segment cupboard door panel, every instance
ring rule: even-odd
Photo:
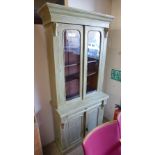
[[[86,135],[88,133],[97,126],[98,116],[98,107],[96,107],[86,112],[86,130],[85,128],[86,131]]]
[[[68,120],[68,132],[69,138],[68,136],[69,144],[71,144],[83,138],[83,114],[82,114],[78,116],[74,116]]]
[[[101,104],[97,106],[96,107],[91,109],[87,111],[86,110],[86,114],[85,123],[86,123],[85,128],[85,134],[87,134],[92,130],[99,125],[103,123],[103,119],[104,111],[103,104],[99,103]]]

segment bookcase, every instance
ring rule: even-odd
[[[106,50],[108,34],[109,24],[114,18],[113,16],[81,10],[50,3],[46,3],[37,11],[42,19],[46,32],[49,70],[51,93],[51,105],[53,110],[54,116],[55,139],[59,149],[62,154],[68,151],[81,142],[84,137],[94,128],[103,122],[104,112],[104,105],[107,103],[108,95],[104,93],[103,87],[105,62],[106,58]]]

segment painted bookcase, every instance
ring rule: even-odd
[[[61,152],[64,153],[76,145],[80,143],[85,135],[94,128],[103,122],[104,110],[104,106],[107,102],[109,96],[103,92],[104,71],[106,55],[106,49],[109,25],[114,17],[112,16],[98,13],[94,13],[78,9],[58,5],[50,3],[46,3],[37,11],[42,19],[46,32],[47,45],[49,69],[51,92],[51,96],[52,100],[51,103],[54,115],[55,138],[58,146]]]

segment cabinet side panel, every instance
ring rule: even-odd
[[[64,123],[62,123],[61,126],[61,137],[62,135],[61,139],[61,143],[62,149],[66,149],[65,148],[69,147],[69,143],[68,140],[69,142],[68,137],[69,137],[68,134],[69,134],[68,131],[69,130],[68,127],[68,123],[66,122]]]
[[[53,35],[52,24],[48,24],[48,26],[47,24],[45,28],[46,30],[46,34],[47,50],[47,54],[48,64],[49,72],[50,80],[50,84],[52,100],[52,106],[53,104],[56,108],[57,106],[58,101],[57,97],[56,92],[57,87],[56,83],[56,79],[55,74],[56,76],[55,63],[55,58],[53,48],[53,37],[52,37]]]
[[[58,146],[61,147],[62,143],[61,145],[61,136],[60,123],[61,123],[60,118],[57,112],[56,113],[56,109],[53,110],[54,114],[54,125],[55,135],[55,139]]]
[[[69,148],[68,137],[68,123],[66,118],[62,118],[64,119],[60,118],[60,117],[55,108],[54,116],[55,124],[54,123],[55,129],[55,139],[59,149],[61,151],[67,148],[68,146]]]

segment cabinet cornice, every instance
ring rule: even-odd
[[[38,11],[38,13],[41,17],[43,21],[44,26],[45,25],[51,22],[56,22],[67,23],[78,24],[87,25],[96,26],[105,27],[109,27],[109,23],[115,18],[113,16],[99,13],[95,12],[91,12],[74,8],[63,6],[51,3],[45,3]]]

